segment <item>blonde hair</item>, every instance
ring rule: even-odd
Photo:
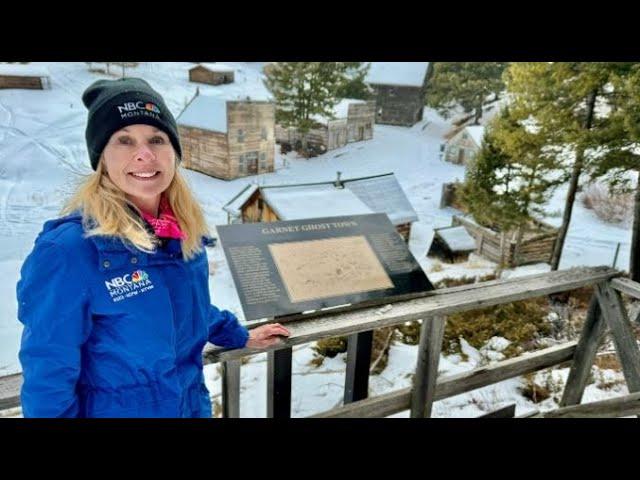
[[[115,236],[145,252],[152,253],[157,245],[157,239],[146,230],[143,220],[134,213],[129,207],[139,212],[138,208],[126,198],[124,192],[116,186],[106,173],[102,159],[98,163],[96,171],[85,180],[65,205],[61,213],[66,215],[79,210],[82,216],[86,236]],[[164,193],[176,217],[181,230],[186,234],[186,239],[182,240],[182,252],[185,259],[190,259],[202,249],[201,238],[210,234],[201,208],[190,189],[185,179],[177,166],[172,181]]]

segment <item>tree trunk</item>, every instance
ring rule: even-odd
[[[308,145],[307,132],[306,132],[302,134],[301,143],[302,150],[304,158],[309,158],[308,151]]]
[[[555,243],[553,253],[551,259],[551,271],[558,270],[565,241],[571,219],[573,207],[579,182],[579,178],[582,172],[584,159],[584,148],[580,147],[577,151],[567,194],[562,224],[558,233],[558,237]],[[587,131],[592,125],[594,109],[597,95],[597,90],[593,90],[589,95],[587,101],[587,115],[584,127]]]
[[[516,241],[514,249],[514,253],[512,261],[512,266],[515,267],[519,264],[520,258],[520,254],[521,246],[524,235],[525,225],[521,224],[518,228],[516,237]]]
[[[636,192],[634,202],[634,218],[632,230],[632,235],[630,257],[630,276],[633,281],[640,282],[640,169],[638,172],[638,184],[636,188]]]
[[[483,113],[482,102],[475,108],[475,112],[474,125],[478,125],[480,124],[480,120],[482,117]]]

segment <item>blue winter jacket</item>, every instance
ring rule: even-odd
[[[232,313],[211,306],[208,285],[208,264],[205,250],[187,263],[183,260],[179,240],[168,240],[165,246],[150,255],[135,249],[113,237],[97,236],[84,238],[80,215],[70,216],[46,222],[21,270],[21,277],[17,285],[18,316],[24,327],[19,357],[23,370],[24,383],[20,394],[24,417],[211,417],[211,405],[203,374],[202,351],[206,341],[225,347],[244,347],[249,333]]]

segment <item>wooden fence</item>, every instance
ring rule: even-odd
[[[281,418],[291,416],[291,393],[292,347],[330,337],[349,335],[343,405],[313,416],[319,418],[352,417],[383,417],[409,410],[411,418],[422,418],[431,416],[433,402],[515,377],[562,364],[570,364],[571,368],[559,409],[544,413],[534,412],[526,417],[591,417],[640,415],[640,352],[620,293],[640,300],[640,284],[621,277],[621,273],[609,267],[582,267],[504,280],[498,280],[432,291],[396,299],[387,307],[389,300],[277,319],[286,324],[292,335],[281,343],[266,349],[221,349],[210,346],[203,352],[205,364],[221,362],[223,367],[222,384],[223,417],[240,417],[240,372],[242,357],[267,352],[267,412],[269,417]],[[579,339],[505,360],[455,375],[437,377],[437,373],[447,315],[573,290],[592,285],[594,292]],[[367,399],[372,332],[376,328],[399,325],[413,320],[422,320],[420,339],[413,386]],[[611,332],[630,395],[599,402],[580,404],[597,351],[607,330]],[[0,409],[18,406],[19,376],[0,378]],[[484,417],[514,417],[516,406],[510,405]]]

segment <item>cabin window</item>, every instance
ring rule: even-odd
[[[369,122],[365,124],[365,128],[367,129],[371,129],[371,123]]]
[[[237,141],[240,143],[244,142],[245,136],[244,137],[244,132],[242,129],[238,129],[237,134]]]
[[[268,133],[266,127],[262,127],[261,132],[261,136],[262,140],[267,140],[268,136]]]

